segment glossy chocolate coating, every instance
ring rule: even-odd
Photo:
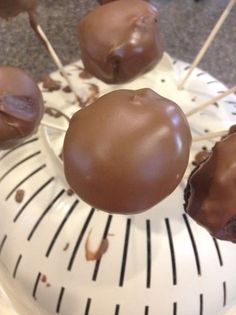
[[[112,92],[100,98],[92,104],[76,113],[72,118],[64,141],[64,159],[65,175],[71,187],[82,199],[95,208],[116,213],[137,213],[149,209],[170,194],[180,182],[188,163],[191,138],[189,126],[181,109],[173,102],[162,97],[148,88],[135,91],[127,90],[120,90]]]
[[[7,149],[17,144],[35,132],[39,124],[43,114],[44,109],[42,95],[37,85],[29,75],[19,68],[3,66],[4,67],[0,67],[0,149]]]
[[[23,12],[27,12],[35,10],[37,5],[37,0],[0,0],[0,17],[7,19],[8,18],[16,16],[21,13]]]
[[[147,2],[140,0],[118,0],[96,8],[95,10],[91,12],[80,21],[78,29],[78,36],[80,44],[81,56],[86,69],[93,75],[107,83],[119,83],[126,82],[152,69],[162,57],[163,51],[163,43],[160,35],[159,24],[159,15],[157,9]]]
[[[225,240],[236,242],[236,159],[236,134],[232,133],[215,145],[208,159],[195,169],[189,178],[188,185],[185,190],[186,212],[196,221],[207,229],[214,237]]]

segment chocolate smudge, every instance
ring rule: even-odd
[[[23,189],[18,189],[16,192],[15,196],[15,200],[17,203],[21,203],[22,202],[24,198],[25,192]]]
[[[92,251],[90,248],[90,238],[92,230],[90,230],[90,231],[87,238],[85,245],[85,256],[87,261],[94,261],[98,260],[105,254],[108,249],[109,245],[109,243],[108,239],[102,239],[100,244],[96,251]]]

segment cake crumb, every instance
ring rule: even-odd
[[[24,198],[25,192],[23,189],[18,189],[16,192],[15,196],[15,200],[17,203],[21,203],[22,202]]]

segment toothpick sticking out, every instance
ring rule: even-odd
[[[66,128],[52,123],[48,122],[44,120],[41,120],[41,125],[45,127],[49,127],[49,128],[57,130],[65,133],[67,130]]]
[[[67,83],[74,95],[77,101],[78,100],[80,99],[67,73],[66,72],[62,63],[56,52],[48,39],[41,26],[38,24],[36,14],[35,12],[30,12],[29,14],[29,18],[30,24],[32,28],[40,39],[46,48],[50,56],[64,78],[67,82]]]
[[[232,9],[236,2],[236,0],[230,0],[226,8],[217,22],[212,31],[210,34],[194,60],[191,66],[183,80],[182,80],[178,86],[178,89],[183,89],[184,86],[186,82],[194,70],[200,62],[213,41],[224,22]]]
[[[193,137],[192,142],[197,142],[206,140],[210,140],[216,138],[224,136],[228,134],[228,130],[223,130],[221,131],[208,133],[204,135],[200,136]]]
[[[202,110],[206,107],[217,102],[227,96],[231,94],[236,92],[236,84],[235,86],[228,90],[227,90],[219,95],[214,97],[209,100],[208,100],[197,106],[193,109],[186,113],[186,117],[189,117],[194,114]]]

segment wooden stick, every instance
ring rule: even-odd
[[[58,125],[56,125],[52,123],[48,122],[44,120],[41,120],[41,124],[42,126],[51,128],[59,131],[65,132],[68,130],[64,127],[62,127]]]
[[[200,111],[206,107],[212,104],[213,104],[218,101],[231,94],[236,92],[236,85],[231,88],[232,89],[226,90],[226,91],[222,93],[217,96],[216,96],[211,99],[204,102],[193,109],[186,113],[186,117],[189,117],[194,114]]]
[[[62,63],[56,52],[48,39],[41,26],[38,24],[36,14],[35,12],[30,12],[29,14],[29,18],[30,24],[32,28],[38,36],[43,43],[52,59],[54,63],[55,63],[59,70],[62,75],[67,82],[77,101],[78,100],[80,99],[68,75],[66,72]]]
[[[197,142],[205,140],[208,140],[224,136],[228,134],[228,130],[223,130],[221,131],[208,133],[202,136],[199,136],[193,137],[192,142]]]
[[[226,8],[217,22],[214,27],[212,31],[203,45],[198,54],[191,65],[189,70],[184,78],[180,83],[178,86],[178,89],[183,89],[184,86],[186,82],[192,73],[194,69],[200,62],[208,49],[213,41],[217,34],[236,2],[236,0],[230,0]]]

